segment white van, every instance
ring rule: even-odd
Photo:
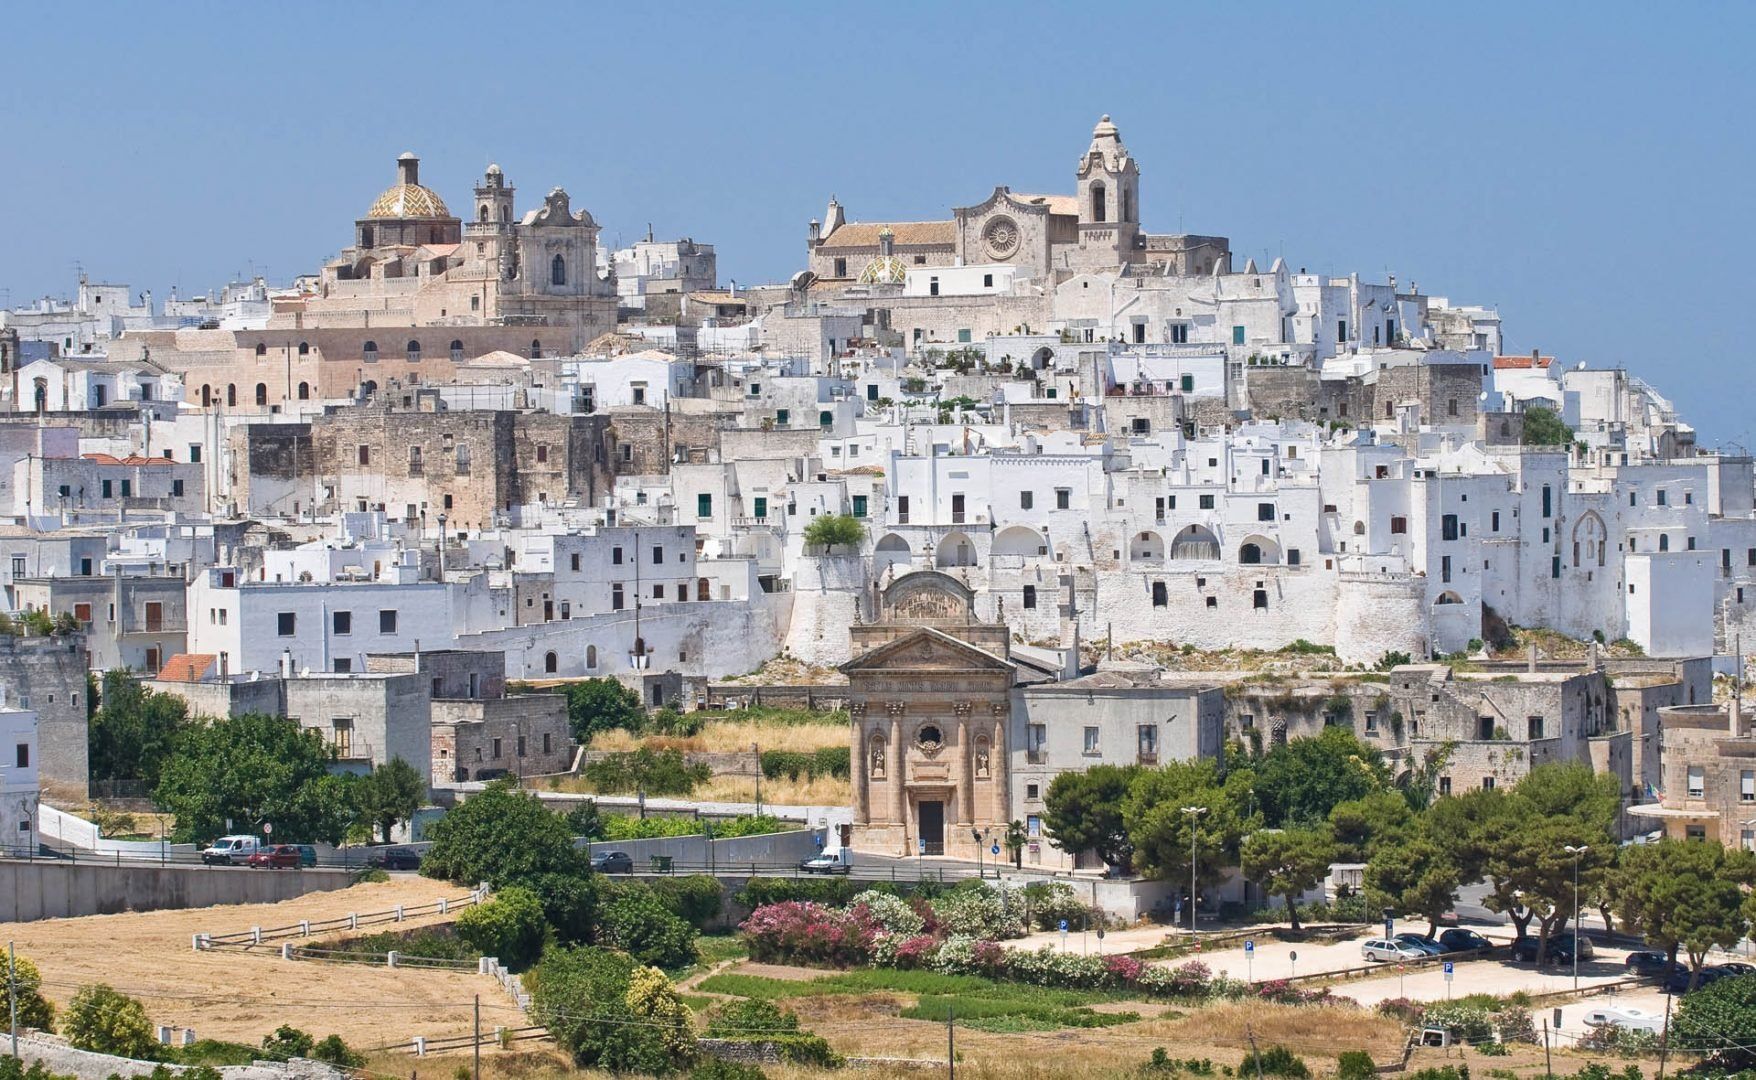
[[[253,835],[229,835],[220,837],[209,847],[202,852],[203,863],[210,865],[243,865],[250,856],[261,849],[261,841]]]

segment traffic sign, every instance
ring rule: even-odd
[[[265,835],[271,835],[273,830],[272,823],[265,821],[262,827],[263,832]]]
[[[1000,845],[996,842],[990,847],[990,853],[995,856],[999,856],[1001,853]]]
[[[1296,962],[1298,955],[1296,951],[1290,951],[1289,956],[1290,961]]]
[[[924,855],[926,847],[926,844],[924,838],[918,840],[918,850],[919,854]]]
[[[1063,918],[1064,919],[1059,920],[1059,930],[1065,934],[1069,928],[1069,924],[1068,920]]]
[[[1445,961],[1443,964],[1443,972],[1446,977],[1449,978],[1454,974],[1454,963],[1450,961]]]
[[[1244,943],[1244,950],[1247,955],[1253,954],[1255,948],[1253,940],[1246,940]]]
[[[1106,931],[1104,925],[1099,925],[1096,929],[1096,936],[1100,942],[1104,939]]]

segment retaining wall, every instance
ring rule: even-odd
[[[267,870],[223,867],[78,864],[39,860],[27,861],[0,860],[0,921],[26,921],[133,911],[191,908],[231,904],[277,902],[313,892],[345,888],[352,882],[352,872],[337,869]]]
[[[73,1076],[83,1080],[107,1080],[112,1077],[147,1077],[161,1064],[76,1049],[53,1037],[34,1034],[22,1034],[19,1039],[20,1058],[26,1062],[40,1062],[53,1073]],[[348,1072],[323,1063],[304,1059],[295,1059],[287,1063],[260,1062],[247,1066],[222,1066],[217,1070],[225,1080],[348,1080]],[[164,1066],[173,1073],[181,1073],[192,1067],[172,1064]]]
[[[708,852],[708,842],[703,835],[620,841],[595,841],[585,845],[590,852],[623,851],[630,855],[637,871],[646,871],[650,856],[670,856],[678,872],[699,872],[711,865],[724,874],[734,873],[741,862],[747,868],[753,863],[760,869],[772,869],[779,865],[792,865],[819,852],[815,830],[806,829],[752,836],[712,840],[712,856]]]

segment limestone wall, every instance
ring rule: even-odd
[[[0,921],[20,922],[121,912],[193,908],[233,904],[278,902],[312,892],[346,888],[353,876],[346,870],[307,868],[296,871],[271,871],[207,866],[107,865],[100,862],[26,861],[0,860]]]

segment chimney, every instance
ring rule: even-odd
[[[1533,348],[1531,356],[1534,368],[1540,364],[1540,349]]]
[[[1602,667],[1601,662],[1600,646],[1595,639],[1588,645],[1588,671],[1595,671]]]
[[[1731,737],[1738,738],[1742,736],[1741,696],[1741,689],[1735,687],[1730,700],[1728,713],[1729,717],[1728,731]]]
[[[397,159],[399,184],[413,186],[418,185],[418,170],[419,158],[411,152],[405,152]]]
[[[229,680],[229,653],[222,651],[219,656],[219,679],[222,684]]]
[[[290,653],[290,648],[284,648],[280,666],[280,674],[283,679],[289,679],[292,674],[292,659]]]

